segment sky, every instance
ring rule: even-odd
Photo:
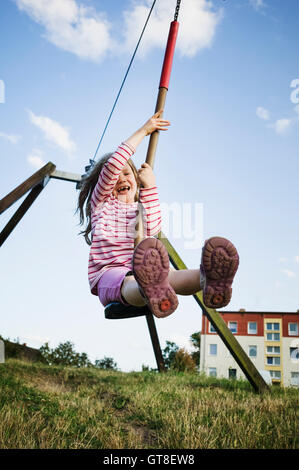
[[[299,308],[299,219],[298,215],[299,133],[299,2],[295,0],[182,0],[179,18],[180,26],[164,116],[172,122],[169,131],[160,134],[155,163],[155,171],[163,215],[163,230],[189,269],[199,267],[203,240],[215,235],[229,238],[239,251],[240,265],[233,286],[233,298],[224,311],[239,310],[296,312]],[[94,154],[152,2],[146,0],[0,0],[0,198],[4,196],[48,162],[53,162],[58,170],[81,174]],[[52,179],[0,249],[0,335],[36,348],[48,341],[52,349],[62,342],[72,341],[77,352],[86,352],[91,360],[113,357],[122,371],[141,370],[142,366],[156,367],[155,360],[145,318],[105,320],[104,310],[97,297],[90,294],[87,273],[89,248],[80,235],[76,210],[78,195],[74,183]],[[158,0],[97,156],[112,151],[144,123],[154,112],[169,25],[172,21],[176,0]],[[164,319],[155,319],[162,349],[169,340],[191,351],[190,335],[201,330],[202,313],[193,297],[179,297],[179,306],[175,313]],[[148,142],[147,137],[138,148],[134,160],[138,168],[145,159]],[[0,216],[2,229],[23,199]]]

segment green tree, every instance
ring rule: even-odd
[[[103,357],[105,358],[98,360],[98,358],[95,362],[95,367],[102,369],[109,370],[117,370],[117,363],[110,357]]]
[[[74,344],[69,341],[64,342],[66,343],[61,343],[54,349],[50,349],[48,342],[39,349],[41,353],[46,362],[50,365],[56,364],[59,365],[79,367],[88,367],[93,364],[90,362],[86,353],[78,354],[74,349]]]
[[[199,367],[200,363],[200,350],[201,336],[201,332],[198,331],[198,332],[193,333],[190,338],[190,340],[192,344],[195,349],[191,354],[192,357],[197,366]]]
[[[162,354],[164,361],[166,369],[170,369],[171,366],[174,360],[176,352],[180,349],[179,348],[174,342],[166,341],[166,347],[162,350]]]

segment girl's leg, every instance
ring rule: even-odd
[[[188,269],[184,270],[170,270],[169,275],[169,282],[172,287],[177,294],[182,295],[192,295],[201,290],[200,283],[200,273],[199,269]],[[145,301],[141,294],[137,283],[134,276],[128,276],[124,278],[121,290],[121,293],[127,303],[136,306],[141,306],[145,305]]]
[[[124,300],[131,305],[139,307],[143,306],[146,304],[145,300],[142,296],[139,289],[138,284],[133,275],[129,275],[131,276],[126,276],[123,281],[121,289],[121,294]]]
[[[175,292],[180,295],[192,295],[196,293],[202,289],[200,282],[200,269],[186,269],[184,270],[170,270],[169,275],[169,281]]]

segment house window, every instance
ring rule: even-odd
[[[237,322],[233,321],[229,321],[228,323],[228,327],[232,333],[237,333]]]
[[[288,332],[289,336],[298,336],[298,323],[288,323]]]
[[[269,330],[279,331],[280,329],[280,324],[278,323],[266,323],[266,329]]]
[[[248,334],[257,334],[257,322],[248,322]]]
[[[215,367],[211,367],[207,370],[209,371],[209,376],[212,377],[217,377],[217,369]]]
[[[256,357],[257,355],[257,346],[255,345],[250,345],[249,348],[249,357]]]
[[[236,379],[237,375],[237,370],[232,368],[229,368],[228,371],[229,379]]]
[[[217,333],[215,329],[211,323],[209,323],[209,333]]]
[[[278,346],[267,346],[267,354],[280,354],[280,347]]]
[[[299,372],[291,372],[291,385],[299,386]]]
[[[280,339],[280,334],[278,333],[267,333],[266,336],[268,341],[279,341]]]
[[[280,365],[280,357],[275,357],[269,356],[271,357],[267,357],[267,365]]]
[[[299,358],[299,348],[297,347],[290,347],[290,358],[295,361],[297,361]]]
[[[274,379],[281,379],[281,373],[282,372],[278,371],[271,370],[270,372],[269,370],[271,378]]]
[[[210,355],[215,356],[217,355],[217,344],[210,344],[209,353]]]

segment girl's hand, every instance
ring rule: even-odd
[[[155,131],[160,130],[164,131],[169,129],[166,127],[170,125],[170,121],[166,120],[160,118],[163,112],[163,108],[156,113],[143,125],[141,129],[145,132],[145,135],[149,135]]]
[[[156,131],[163,130],[164,132],[171,123],[167,120],[161,119],[160,117],[164,110],[160,110],[152,116],[149,120],[130,137],[125,141],[135,149],[140,144],[144,137]]]
[[[141,186],[145,188],[152,188],[156,186],[156,183],[155,176],[152,169],[150,165],[146,163],[143,163],[138,171],[139,181]]]

